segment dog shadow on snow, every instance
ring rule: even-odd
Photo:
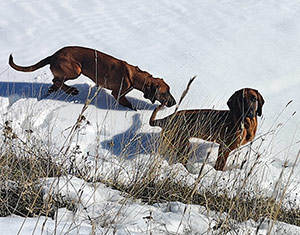
[[[160,139],[160,133],[158,132],[141,133],[139,131],[142,125],[142,122],[140,118],[140,114],[136,114],[131,118],[133,118],[131,127],[124,132],[116,135],[111,138],[100,143],[103,149],[110,151],[113,155],[125,158],[129,160],[134,158],[141,154],[154,155],[158,151]],[[217,146],[212,147],[212,143],[207,142],[203,143],[198,143],[192,142],[192,146],[193,152],[191,155],[191,163],[203,163],[208,153]]]
[[[141,133],[140,130],[142,123],[140,118],[140,114],[133,115],[132,125],[129,129],[122,133],[115,135],[112,139],[101,142],[101,146],[115,155],[121,157],[126,157],[130,159],[134,158],[140,154],[145,154],[150,155],[157,152],[159,145],[160,133]],[[10,105],[19,100],[25,98],[35,98],[39,100],[57,100],[66,102],[84,104],[88,96],[90,86],[87,84],[72,85],[79,90],[79,94],[75,96],[68,95],[62,91],[58,91],[48,95],[48,88],[53,84],[37,83],[15,82],[6,82],[0,81],[0,96],[4,97],[8,97]],[[109,94],[106,89],[101,89],[93,100],[91,104],[100,109],[106,109],[128,111],[129,109],[118,104],[112,95]],[[192,143],[193,153],[191,159],[193,164],[195,162],[202,163],[210,150],[211,150],[211,143]],[[153,110],[156,106],[145,101],[130,97],[127,97],[134,107],[141,110]],[[96,86],[91,88],[90,98],[94,95],[97,90]]]
[[[0,96],[9,98],[10,105],[20,99],[25,98],[36,98],[39,100],[43,100],[47,99],[52,100],[56,100],[74,103],[84,104],[88,97],[90,86],[86,84],[71,85],[79,90],[79,94],[75,96],[69,95],[64,92],[60,90],[59,91],[48,94],[48,88],[53,84],[39,83],[13,82],[6,82],[0,81]],[[100,109],[111,109],[115,110],[128,111],[129,109],[118,104],[112,95],[108,93],[108,90],[104,89],[100,89],[97,95],[93,100],[91,104],[95,106]],[[143,100],[141,100],[131,97],[127,97],[130,102],[138,109],[143,110],[152,110],[155,106]],[[94,95],[97,90],[96,86],[91,88],[90,98]]]
[[[132,125],[124,132],[118,134],[114,136],[110,140],[106,140],[100,143],[103,148],[110,151],[114,155],[121,157],[125,157],[131,159],[140,154],[151,154],[156,152],[158,147],[159,137],[159,133],[144,133],[138,132],[143,124],[140,118],[140,114],[135,114],[132,118]]]

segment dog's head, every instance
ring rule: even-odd
[[[176,104],[176,102],[174,98],[171,94],[170,92],[170,88],[163,80],[163,79],[156,78],[152,78],[148,80],[151,81],[146,84],[145,85],[143,90],[144,94],[144,98],[149,99],[153,104],[156,100],[159,101],[162,105],[166,105],[168,107],[170,107]]]
[[[228,106],[230,110],[240,116],[252,118],[256,116],[261,116],[262,114],[262,107],[264,103],[264,100],[262,96],[257,90],[249,88],[245,88],[235,92],[229,99],[227,103]]]

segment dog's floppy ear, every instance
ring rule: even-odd
[[[150,99],[151,102],[154,103],[156,99],[155,96],[155,94],[157,90],[156,85],[155,87],[152,83],[151,85],[146,85],[144,89],[144,98],[149,99]]]
[[[227,103],[228,106],[230,110],[234,112],[234,113],[241,114],[242,110],[241,107],[242,107],[242,103],[241,103],[243,99],[243,89],[241,90],[239,90],[234,93],[229,99]]]
[[[262,106],[263,106],[265,101],[264,100],[261,94],[256,90],[258,102],[257,113],[258,116],[261,116],[262,114]]]

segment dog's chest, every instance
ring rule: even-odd
[[[244,122],[241,123],[240,132],[241,145],[245,144],[250,141],[254,139],[256,133],[257,125],[257,121],[256,117],[252,118],[246,118],[245,117]]]

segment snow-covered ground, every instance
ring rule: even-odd
[[[258,137],[264,138],[257,138],[253,148],[261,154],[259,165],[253,180],[260,183],[260,189],[267,195],[274,195],[274,186],[285,164],[286,167],[280,184],[285,185],[300,147],[299,114],[300,108],[300,2],[296,0],[265,1],[211,0],[169,1],[165,0],[149,1],[119,0],[54,1],[21,0],[17,1],[8,0],[1,3],[0,14],[0,123],[11,120],[13,129],[22,135],[22,130],[31,129],[42,139],[50,133],[55,147],[61,148],[80,113],[89,91],[89,85],[94,86],[92,81],[83,76],[67,84],[73,84],[81,91],[78,96],[70,97],[60,92],[44,98],[45,93],[51,82],[52,76],[48,67],[29,73],[16,72],[7,65],[8,55],[13,53],[16,64],[30,65],[51,54],[63,46],[78,45],[97,49],[135,65],[157,77],[162,77],[170,85],[173,96],[178,100],[189,78],[198,75],[180,108],[206,108],[227,109],[226,102],[233,92],[244,87],[257,88],[264,98],[263,116],[259,121]],[[214,215],[195,205],[184,205],[178,202],[149,206],[137,201],[124,202],[125,197],[118,192],[101,185],[91,185],[74,177],[57,185],[70,197],[76,198],[79,190],[83,190],[82,200],[86,203],[76,215],[64,209],[59,209],[58,220],[30,218],[26,219],[14,216],[0,219],[0,230],[13,234],[52,233],[57,228],[57,233],[90,234],[92,227],[88,217],[98,220],[97,232],[102,233],[116,231],[121,234],[168,233],[177,233],[191,232],[201,234],[213,228]],[[149,127],[148,122],[154,106],[144,98],[142,93],[134,90],[128,94],[130,101],[141,109],[133,111],[116,105],[109,91],[101,90],[96,99],[84,114],[90,124],[83,126],[75,141],[83,155],[87,157],[91,168],[95,167],[100,178],[108,177],[116,171],[120,171],[120,179],[128,183],[142,164],[151,164],[150,153],[154,147],[151,138],[158,136],[159,129]],[[215,148],[205,168],[207,180],[202,184],[208,188],[212,178],[222,177],[231,188],[231,178],[242,171],[237,168],[243,159],[234,162],[231,156],[224,172],[217,172],[213,169],[216,153]],[[169,165],[166,161],[162,162],[161,175],[165,176],[174,169],[185,177],[186,184],[194,183],[203,160],[201,156],[196,155],[188,171],[179,164]],[[296,165],[287,193],[286,200],[293,200],[300,206],[300,192],[299,181],[300,165]],[[299,234],[300,228],[278,223],[275,227],[276,234]],[[253,221],[238,225],[240,234],[247,231],[254,234],[256,226]],[[104,228],[107,220],[114,221],[115,228]],[[268,231],[268,223],[261,225],[261,235]],[[159,116],[171,113],[175,108],[160,111]],[[57,179],[46,179],[44,192],[47,192],[47,183]],[[247,161],[251,164],[256,159],[252,154]],[[198,151],[205,151],[206,145],[201,144]],[[182,212],[189,209],[188,217]],[[149,215],[154,218],[147,221]],[[102,156],[100,160],[94,156]],[[242,151],[250,148],[245,146]]]

